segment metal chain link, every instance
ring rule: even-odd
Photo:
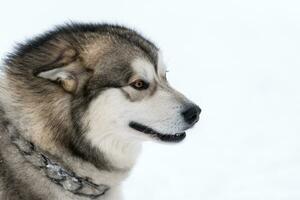
[[[39,149],[20,135],[15,127],[6,123],[8,131],[10,134],[11,141],[18,149],[23,155],[26,159],[28,161],[34,166],[42,170],[45,175],[53,182],[62,187],[66,190],[74,194],[93,199],[97,198],[105,194],[109,190],[108,186],[101,184],[99,185],[94,183],[87,178],[83,178],[78,176],[73,172],[64,168],[64,167],[53,161],[45,154]]]

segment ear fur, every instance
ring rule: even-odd
[[[78,81],[76,77],[71,73],[73,72],[66,71],[65,67],[61,67],[63,68],[59,68],[43,72],[42,72],[37,76],[39,77],[47,79],[57,83],[63,87],[63,88],[66,92],[75,93],[77,89]]]
[[[77,92],[80,88],[80,87],[90,74],[90,72],[83,66],[78,57],[78,53],[73,49],[66,49],[52,62],[38,69],[34,74],[38,77],[43,78],[60,85],[65,91],[73,94]]]

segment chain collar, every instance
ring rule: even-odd
[[[35,145],[28,141],[19,134],[17,129],[11,125],[7,123],[7,128],[10,135],[11,141],[18,149],[20,151],[27,161],[37,168],[41,169],[41,170],[51,181],[60,186],[66,190],[74,194],[92,199],[94,199],[103,195],[109,190],[108,186],[100,184],[100,185],[93,183],[89,178],[85,178],[78,176],[73,172],[64,168],[64,167],[60,165],[56,162],[52,160],[37,147]]]

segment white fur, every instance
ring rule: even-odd
[[[178,92],[167,86],[167,84],[160,79],[156,73],[152,64],[144,59],[138,58],[131,63],[135,73],[134,77],[139,77],[147,80],[151,84],[155,84],[154,80],[158,81],[158,85],[155,93],[152,97],[144,96],[142,100],[132,102],[127,99],[119,88],[109,89],[101,93],[90,105],[85,117],[85,122],[89,129],[87,137],[93,145],[99,148],[114,165],[124,169],[132,167],[135,162],[140,150],[140,141],[149,140],[149,136],[139,132],[129,127],[129,122],[134,121],[152,128],[157,131],[163,134],[175,134],[179,132],[183,132],[187,127],[181,115],[183,104],[187,101],[184,96],[180,95]],[[141,96],[144,91],[138,91],[128,86],[125,91]],[[163,71],[165,67],[161,67],[160,70]]]
[[[121,111],[123,111],[122,107],[127,105],[122,104],[125,102],[123,94],[117,89],[110,89],[102,94],[95,100],[91,103],[89,108],[86,114],[86,123],[88,123],[89,130],[86,137],[90,140],[93,145],[99,147],[103,153],[107,156],[114,165],[124,169],[132,167],[140,150],[140,144],[136,138],[132,137],[125,133],[129,132],[129,127],[123,119]]]
[[[137,77],[145,79],[150,82],[153,81],[156,75],[155,73],[155,69],[153,65],[148,61],[142,58],[137,58],[132,61],[131,66],[135,72],[136,74],[132,77]]]
[[[158,74],[161,76],[165,76],[166,74],[167,68],[164,62],[163,58],[163,54],[160,50],[158,53],[158,65],[157,63],[158,70]]]

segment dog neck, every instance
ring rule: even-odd
[[[60,186],[66,190],[76,195],[91,198],[97,198],[105,194],[109,187],[105,185],[99,185],[94,183],[87,177],[81,177],[72,171],[67,169],[60,163],[51,158],[45,153],[40,149],[30,142],[28,141],[19,134],[17,129],[8,121],[3,122],[11,140],[12,144],[14,144],[27,161],[31,163],[34,167],[42,171],[46,177],[56,184]]]
[[[141,150],[141,144],[137,142],[131,141],[127,138],[123,138],[118,135],[111,134],[111,135],[107,134],[109,135],[103,135],[100,140],[93,142],[96,147],[100,149],[100,150],[105,156],[114,168],[121,170],[131,170],[131,169],[135,164],[138,156]],[[86,135],[91,135],[92,133],[92,129],[88,134]]]

